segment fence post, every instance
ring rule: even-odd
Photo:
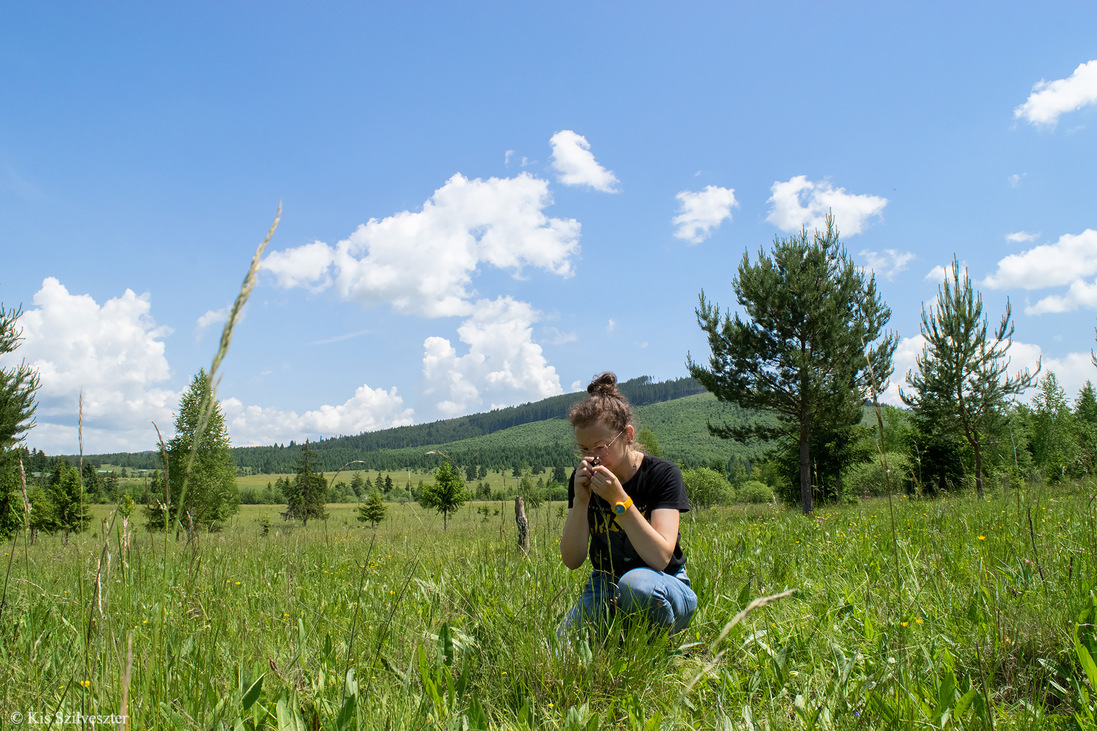
[[[521,496],[515,496],[515,517],[518,533],[518,547],[524,554],[528,554],[529,548],[529,525],[525,510],[524,502]]]

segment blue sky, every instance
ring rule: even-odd
[[[0,45],[0,301],[24,307],[22,357],[41,370],[40,410],[27,444],[51,452],[75,452],[81,391],[84,452],[151,449],[157,425],[168,436],[180,395],[199,368],[210,366],[226,311],[280,203],[283,215],[225,364],[219,392],[234,445],[271,444],[430,421],[581,389],[598,371],[666,379],[684,376],[686,356],[708,357],[693,311],[701,290],[724,307],[735,306],[731,283],[740,260],[834,211],[849,254],[875,273],[900,342],[892,392],[920,350],[919,319],[954,255],[969,269],[995,325],[1010,301],[1016,327],[1012,363],[1054,371],[1071,399],[1096,372],[1090,361],[1097,304],[1097,3],[253,3],[4,3]]]

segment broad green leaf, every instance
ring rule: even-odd
[[[1075,637],[1075,651],[1081,666],[1089,680],[1091,688],[1097,689],[1097,665],[1086,647]]]
[[[260,696],[262,690],[262,686],[265,675],[260,675],[245,692],[242,699],[242,711],[247,712]]]
[[[488,717],[477,697],[474,695],[470,700],[467,713],[468,725],[469,731],[488,731],[489,727]]]

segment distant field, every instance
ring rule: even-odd
[[[820,509],[809,518],[773,505],[687,513],[681,527],[699,608],[688,631],[673,639],[620,628],[606,636],[560,643],[555,629],[585,580],[585,571],[569,572],[559,563],[558,538],[565,514],[559,502],[531,510],[532,538],[529,556],[517,552],[512,503],[473,503],[460,510],[443,532],[441,517],[414,505],[393,505],[377,529],[359,523],[353,505],[330,505],[328,521],[282,522],[278,506],[244,506],[221,533],[188,536],[134,530],[127,553],[110,506],[96,506],[91,529],[78,537],[44,536],[27,546],[21,533],[4,547],[4,597],[0,618],[0,705],[5,714],[127,714],[130,728],[650,729],[827,728],[1093,728],[1093,674],[1087,678],[1088,647],[1097,655],[1097,485],[1088,483],[1061,488],[1034,487],[924,501],[902,498]],[[731,620],[754,599],[791,589],[797,593],[747,613],[736,625]]]
[[[391,477],[395,488],[403,488],[410,482],[414,487],[421,483],[433,482],[435,471],[421,472],[403,470],[393,472],[381,471],[382,478]],[[515,489],[518,479],[509,472],[488,472],[485,481],[492,490],[506,491]],[[237,477],[237,487],[265,488],[268,483],[274,484],[280,476],[292,479],[296,476],[291,474],[253,475]],[[333,472],[324,472],[330,483],[333,477],[338,482],[351,483],[355,471],[344,471],[337,474]],[[368,479],[372,482],[376,480],[378,471],[363,471],[359,473],[363,479]],[[552,473],[546,472],[533,477],[535,481],[539,478],[548,480]],[[473,484],[478,485],[480,481],[476,480]]]
[[[398,471],[381,471],[382,478],[391,477],[395,488],[404,488],[410,483],[414,486],[418,486],[420,482],[428,483],[434,480],[435,471],[417,471],[402,470]],[[237,488],[264,489],[268,483],[273,484],[281,477],[292,479],[296,476],[292,473],[261,474],[236,477]],[[484,480],[491,490],[506,493],[514,490],[518,479],[510,472],[489,471]],[[330,482],[333,477],[338,482],[350,483],[356,471],[348,470],[337,474],[329,471],[324,473]],[[144,486],[150,479],[144,476],[123,478],[118,481],[121,486],[138,485]],[[372,482],[376,480],[378,471],[359,471],[363,479],[368,479]],[[534,480],[541,479],[548,481],[551,476],[549,471],[534,476]],[[104,464],[104,469],[112,469],[120,473],[120,468]],[[476,480],[472,484],[477,485],[482,481]]]

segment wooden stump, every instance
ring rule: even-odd
[[[518,533],[518,547],[523,553],[528,554],[529,548],[529,523],[525,512],[524,501],[520,496],[515,496],[515,517]]]

